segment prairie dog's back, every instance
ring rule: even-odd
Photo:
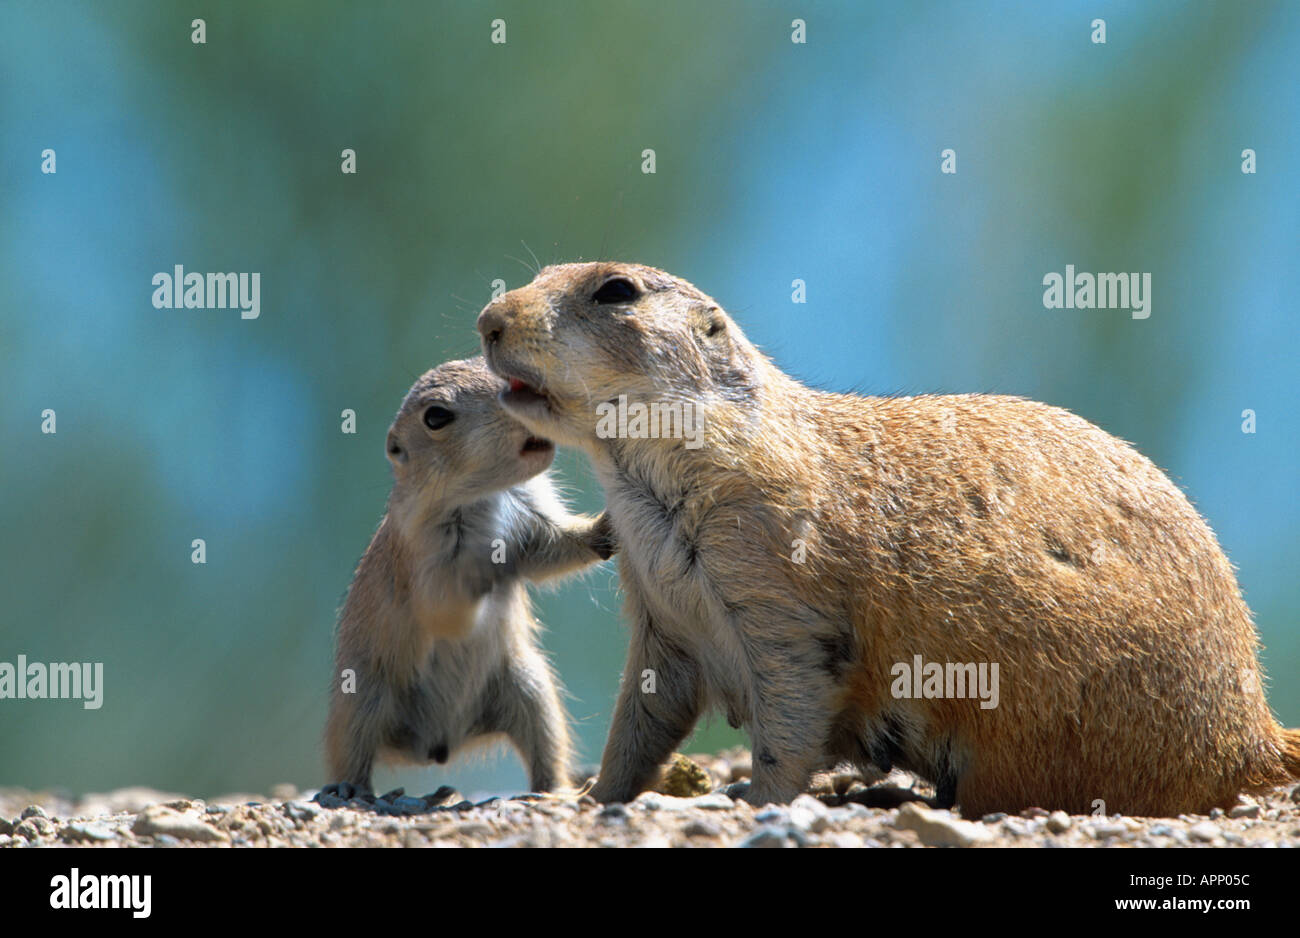
[[[1159,813],[1176,804],[1193,811],[1228,802],[1242,789],[1280,780],[1278,730],[1264,699],[1253,624],[1227,561],[1208,526],[1176,485],[1135,449],[1071,413],[1034,402],[993,396],[937,396],[917,398],[826,398],[825,426],[845,427],[845,413],[852,412],[862,431],[822,451],[826,471],[811,477],[862,479],[819,501],[809,537],[826,541],[811,549],[805,596],[834,583],[856,598],[855,624],[864,638],[863,680],[852,685],[852,703],[863,717],[893,719],[914,729],[918,749],[924,727],[942,726],[962,770],[961,797],[968,812],[1016,801],[1046,803],[1086,813],[1097,799],[1127,814]],[[998,663],[1001,685],[996,709],[982,710],[959,698],[895,700],[891,692],[890,669],[919,655],[924,662]]]

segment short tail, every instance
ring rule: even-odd
[[[1282,749],[1282,761],[1284,769],[1295,779],[1300,780],[1300,729],[1281,729]]]

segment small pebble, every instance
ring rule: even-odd
[[[783,848],[789,846],[785,830],[778,826],[763,826],[745,838],[737,846],[743,848]]]
[[[14,829],[14,835],[23,838],[28,841],[35,840],[41,836],[41,829],[34,823],[33,819],[28,819],[20,822]]]
[[[64,840],[71,842],[85,841],[98,842],[112,841],[115,837],[115,831],[103,825],[94,823],[73,823],[64,828],[62,835]]]
[[[226,833],[206,823],[198,816],[178,812],[162,805],[155,805],[147,809],[137,817],[132,829],[135,834],[143,836],[153,836],[157,842],[166,837],[204,842],[223,842],[229,839]]]
[[[689,822],[683,827],[683,833],[688,837],[707,837],[712,838],[721,836],[722,831],[720,827],[712,821],[705,819],[697,819]]]
[[[993,834],[987,827],[968,821],[957,819],[947,810],[930,810],[917,802],[907,802],[898,809],[895,824],[901,830],[913,830],[924,845],[931,846],[943,846],[966,847],[993,840]]]
[[[681,799],[669,799],[656,792],[646,791],[637,796],[632,802],[633,806],[649,812],[664,810],[680,810],[681,804]]]
[[[1094,837],[1099,840],[1104,840],[1121,836],[1128,832],[1128,827],[1121,823],[1112,823],[1114,822],[1096,825],[1090,828]]]
[[[1051,832],[1057,834],[1063,833],[1071,828],[1072,824],[1072,820],[1069,815],[1062,811],[1058,810],[1051,813],[1048,817],[1046,825]]]
[[[1020,818],[1012,818],[1008,817],[1002,821],[1002,828],[1016,837],[1026,837],[1031,835],[1034,831],[1033,825],[1029,822]]]
[[[624,805],[617,803],[607,804],[599,813],[598,818],[602,823],[625,823],[629,817],[629,813],[627,809]]]
[[[289,801],[284,803],[283,810],[286,815],[294,820],[303,821],[311,820],[318,816],[320,812],[320,808],[307,802],[295,801]]]

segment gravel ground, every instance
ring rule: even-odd
[[[601,806],[587,796],[565,798],[530,795],[470,802],[448,787],[418,799],[399,790],[376,798],[346,801],[278,785],[269,797],[238,794],[205,801],[147,789],[127,789],[77,798],[0,788],[0,847],[119,846],[446,846],[773,847],[1060,846],[1101,847],[1300,846],[1300,786],[1278,788],[1259,800],[1244,800],[1226,814],[1172,818],[1074,816],[1032,808],[1015,817],[993,815],[973,821],[905,798],[931,793],[913,777],[901,772],[870,779],[849,771],[815,777],[810,791],[789,805],[755,809],[729,796],[742,790],[750,770],[749,753],[737,749],[717,755],[678,756],[657,787],[626,805]]]

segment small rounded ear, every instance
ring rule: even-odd
[[[717,307],[711,307],[695,312],[695,328],[703,339],[715,339],[725,334],[727,326],[725,314]]]

